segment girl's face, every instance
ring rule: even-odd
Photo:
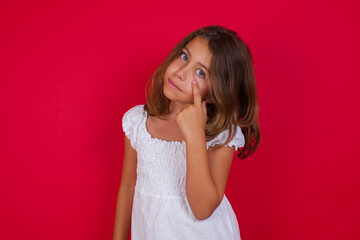
[[[208,40],[200,37],[195,37],[184,47],[181,54],[174,60],[170,64],[164,74],[163,88],[164,94],[169,100],[185,103],[193,103],[193,99],[192,80],[198,81],[200,93],[202,97],[202,101],[208,99],[210,84],[210,76],[209,72],[211,63],[212,56],[208,47]]]

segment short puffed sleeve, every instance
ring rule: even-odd
[[[131,146],[135,149],[136,149],[136,145],[137,139],[139,133],[141,121],[143,120],[144,116],[144,105],[136,105],[138,106],[133,107],[126,112],[123,116],[122,120],[122,124],[123,130],[126,136],[130,141]]]
[[[240,127],[241,126],[237,126],[237,130],[235,135],[228,144],[224,145],[227,146],[234,147],[236,151],[245,145],[245,138]],[[218,134],[215,138],[207,142],[206,141],[207,147],[207,149],[216,145],[225,143],[228,137],[229,131],[230,130],[226,129]]]

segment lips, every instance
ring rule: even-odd
[[[169,85],[174,88],[178,89],[179,91],[183,91],[172,81],[171,80],[169,77],[168,82],[169,80]]]

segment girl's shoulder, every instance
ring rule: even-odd
[[[136,105],[125,112],[122,119],[122,124],[123,130],[125,134],[128,138],[133,148],[136,149],[135,144],[136,146],[136,137],[139,131],[138,130],[142,120],[146,117],[146,112],[144,109],[144,105]]]
[[[236,131],[235,136],[224,146],[234,147],[236,151],[245,145],[245,137],[240,126],[236,126]],[[229,135],[229,129],[226,129],[219,133],[214,139],[207,141],[207,148],[211,147],[225,143]],[[233,125],[233,129],[235,130],[235,128]]]
[[[142,105],[137,105],[131,108],[125,112],[123,118],[130,117],[135,117],[141,115],[139,116],[143,115],[144,111],[145,111],[144,108],[144,104],[140,104]]]
[[[130,127],[131,127],[138,123],[142,119],[146,116],[146,112],[144,109],[144,105],[139,105],[135,106],[126,111],[122,119],[122,123],[124,131]]]

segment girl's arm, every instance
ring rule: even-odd
[[[133,203],[134,191],[136,181],[136,177],[137,155],[136,150],[132,148],[129,140],[125,135],[125,149],[124,156],[122,173],[121,182],[118,194],[116,208],[116,212],[114,226],[113,236],[113,240],[127,240],[129,235],[131,223],[132,203]]]
[[[207,118],[206,102],[201,102],[201,95],[199,90],[198,83],[194,80],[192,87],[193,87],[194,103],[187,106],[180,112],[176,115],[176,120],[185,138],[186,144],[186,159],[187,163],[186,178],[186,192],[189,204],[195,217],[200,220],[208,218],[211,215],[221,202],[224,194],[229,172],[235,149],[232,147],[224,147],[216,149],[212,148],[206,150],[205,126]]]
[[[196,137],[186,140],[186,147],[187,170],[186,183],[186,191],[189,204],[195,217],[199,220],[205,219],[211,216],[214,211],[222,201],[234,153],[234,147],[210,148],[207,152],[206,147],[205,135],[203,136]]]

